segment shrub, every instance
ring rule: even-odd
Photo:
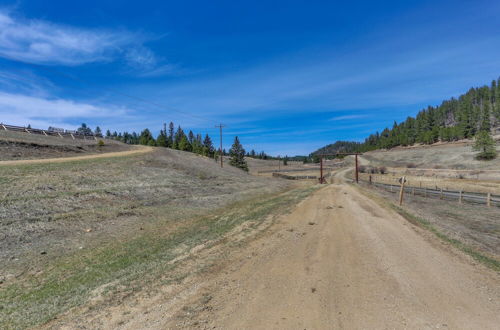
[[[357,167],[359,168],[358,169],[360,173],[366,173],[367,171],[367,170],[366,166],[362,165],[361,165]]]
[[[105,144],[103,140],[99,140],[97,143],[98,147],[103,147]]]
[[[380,166],[378,169],[379,173],[382,174],[386,174],[387,172],[387,168],[384,166]]]
[[[416,168],[417,167],[415,163],[409,163],[405,166],[408,168]]]

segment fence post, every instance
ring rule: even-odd
[[[412,191],[412,195],[415,196],[415,189],[413,186]]]
[[[440,198],[442,201],[443,197],[443,188],[440,188]]]
[[[487,198],[486,203],[487,201],[487,207],[491,207],[491,193],[488,192],[487,194]]]
[[[463,198],[462,194],[463,194],[462,190],[460,190],[459,193],[459,204],[462,204],[462,200]]]
[[[427,197],[427,189],[428,188],[424,187],[424,197]]]
[[[405,181],[405,177],[403,176],[401,179],[401,183],[399,199],[399,205],[401,206],[403,202],[404,188]]]

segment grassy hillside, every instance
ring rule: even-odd
[[[180,151],[159,148],[153,152],[140,156],[30,165],[2,166],[0,170],[0,284],[0,328],[16,328],[42,323],[63,311],[87,302],[95,296],[97,290],[106,302],[115,301],[110,297],[124,291],[131,292],[157,278],[174,279],[181,275],[172,273],[176,265],[173,260],[188,252],[196,246],[216,240],[246,222],[258,223],[265,220],[270,214],[284,212],[310,192],[310,188],[303,188],[280,195],[289,187],[285,181],[255,177],[228,165],[222,169],[211,159]]]

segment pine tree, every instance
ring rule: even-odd
[[[190,151],[191,147],[191,144],[190,144],[186,135],[182,135],[179,142],[178,143],[178,149],[182,151]]]
[[[101,129],[98,125],[95,130],[95,134],[97,135],[101,135],[102,133]]]
[[[172,122],[170,122],[169,127],[168,139],[167,140],[168,147],[173,148],[174,148],[174,123]]]
[[[496,151],[495,142],[491,136],[489,131],[482,130],[478,133],[475,138],[475,142],[473,146],[473,151],[480,151],[477,155],[477,159],[486,159],[484,160],[492,159],[496,157]]]
[[[193,144],[194,140],[194,133],[190,130],[188,134],[188,140],[190,144]]]
[[[178,126],[178,128],[174,136],[173,143],[173,148],[181,150],[179,146],[180,142],[183,138],[184,137],[186,137],[184,132],[180,126]],[[187,142],[187,137],[186,140]]]
[[[239,140],[237,136],[236,136],[234,140],[234,142],[230,150],[230,165],[237,167],[243,170],[248,172],[248,166],[245,160],[245,151]]]
[[[162,147],[167,147],[167,137],[164,131],[162,129],[156,140],[156,145]]]
[[[484,103],[483,108],[482,116],[479,130],[484,130],[488,131],[491,129],[490,114],[490,108],[489,103],[488,101]]]
[[[215,150],[211,139],[207,133],[203,141],[203,155],[206,156],[210,157],[214,157]]]
[[[155,141],[150,131],[146,127],[146,129],[142,131],[140,136],[139,139],[139,144],[144,145],[155,145]]]

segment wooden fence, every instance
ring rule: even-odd
[[[306,176],[308,175],[302,176],[293,176],[275,172],[271,174],[273,177],[277,177],[290,180],[294,180],[309,179],[316,179],[319,177],[315,176]]]
[[[407,195],[417,195],[429,198],[433,198],[437,199],[455,201],[459,203],[481,204],[483,205],[500,207],[500,195],[488,193],[471,192],[447,190],[441,188],[435,189],[410,186],[404,185],[404,193]],[[372,185],[386,190],[393,193],[399,193],[401,188],[400,185],[389,184],[385,183],[371,182]],[[367,180],[363,179],[364,182],[371,183]]]
[[[24,127],[9,125],[0,123],[0,128],[7,131],[11,131],[22,132],[30,134],[35,134],[49,136],[56,136],[61,138],[84,139],[92,139],[103,138],[102,134],[84,134],[79,132],[67,131],[57,131],[40,129]]]

